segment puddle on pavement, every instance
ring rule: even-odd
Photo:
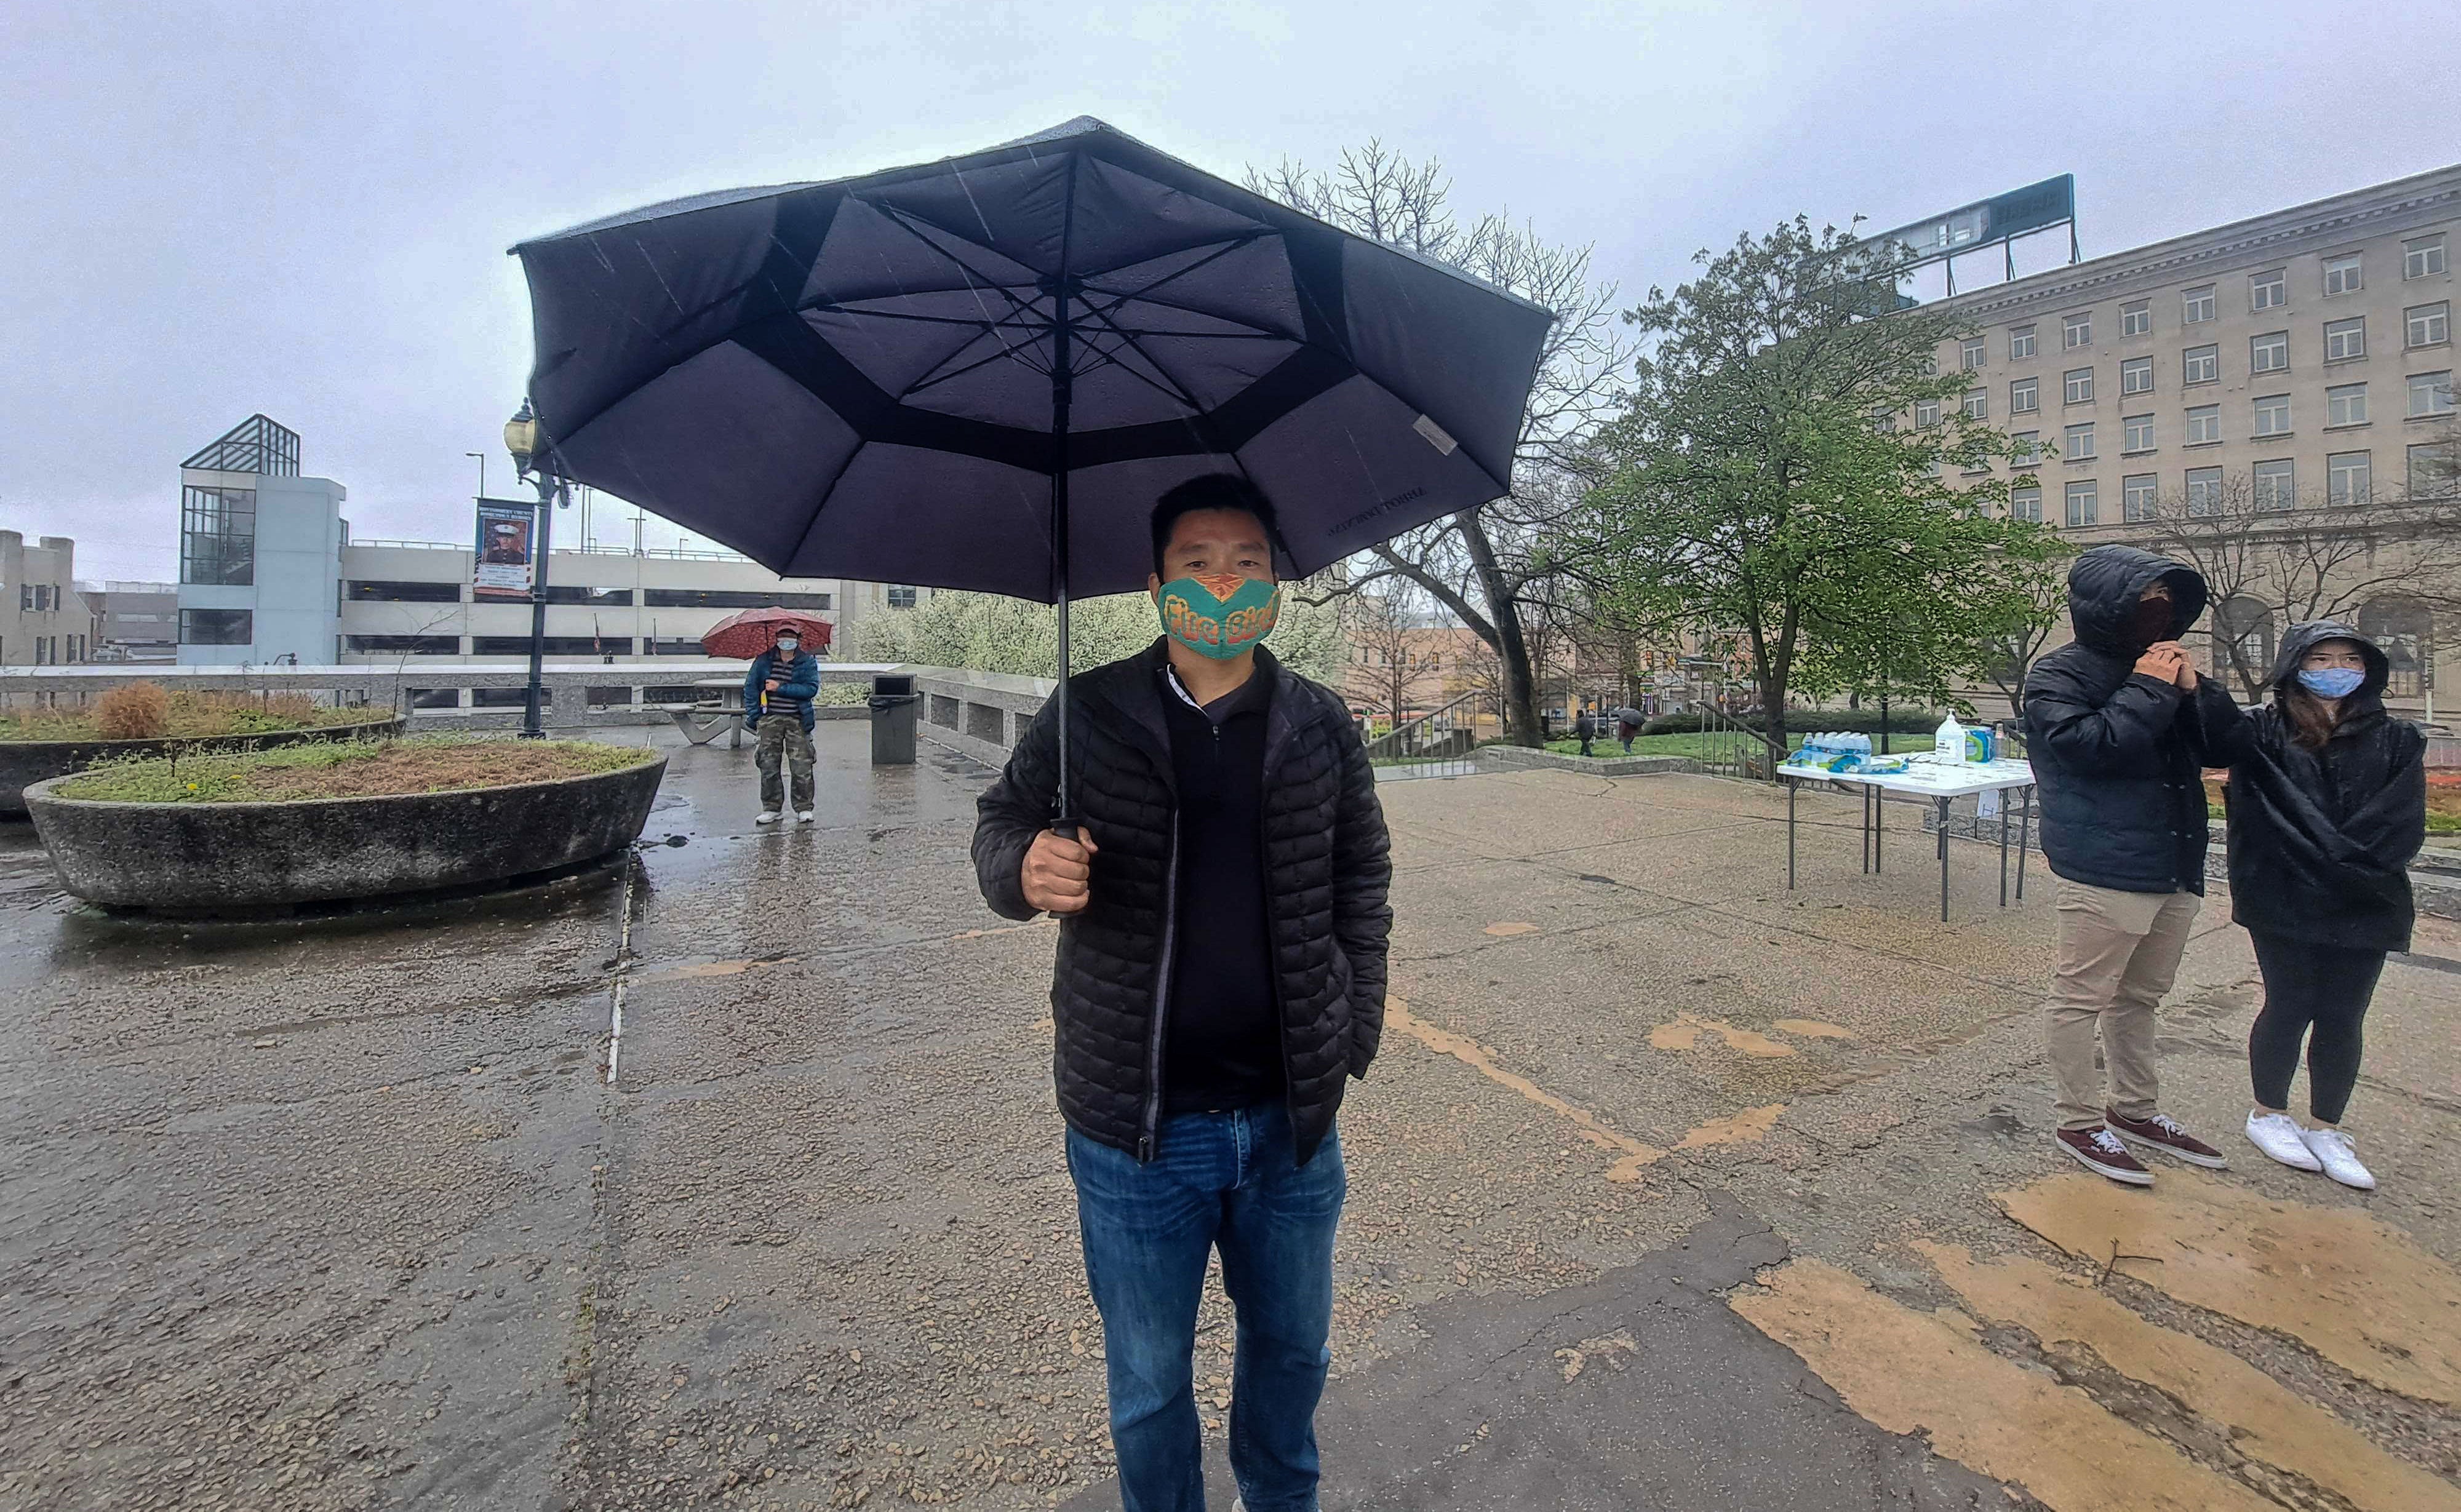
[[[2112,1415],[2083,1394],[1991,1352],[1958,1312],[1922,1313],[1872,1291],[1853,1275],[1817,1260],[1802,1260],[1763,1276],[1765,1289],[1736,1293],[1728,1306],[1765,1334],[1795,1352],[1860,1416],[1893,1434],[1926,1436],[1932,1451],[2025,1491],[2064,1512],[2280,1512],[2279,1504],[2199,1465],[2160,1439]]]
[[[1500,1085],[1573,1122],[1579,1137],[1594,1147],[1619,1152],[1620,1158],[1609,1168],[1608,1179],[1621,1182],[1637,1182],[1640,1168],[1664,1158],[1666,1152],[1628,1137],[1601,1122],[1593,1115],[1542,1089],[1529,1079],[1498,1067],[1486,1050],[1471,1039],[1416,1019],[1402,997],[1387,995],[1385,1015],[1386,1027],[1402,1031],[1438,1054],[1455,1058]]]
[[[2066,1251],[2100,1266],[2118,1253],[2117,1270],[2175,1299],[2297,1338],[2353,1375],[2396,1393],[2447,1405],[2461,1405],[2461,1276],[2398,1231],[2359,1210],[2270,1201],[2239,1186],[2192,1172],[2164,1170],[2153,1189],[2126,1188],[2087,1175],[2058,1176],[1994,1199],[2010,1217]]]
[[[2151,1323],[2108,1295],[2022,1257],[1978,1264],[1966,1248],[1917,1241],[1914,1244],[1975,1316],[2025,1330],[2056,1362],[2078,1361],[2086,1374],[2096,1362],[2130,1381],[2157,1390],[2217,1428],[2215,1437],[2233,1450],[2376,1512],[2453,1512],[2461,1507],[2461,1490],[2391,1456],[2337,1416],[2305,1401],[2265,1373],[2207,1342]]]

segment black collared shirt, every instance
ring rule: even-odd
[[[1262,760],[1272,679],[1259,673],[1212,703],[1197,707],[1166,663],[1162,694],[1178,793],[1179,856],[1174,959],[1166,1055],[1166,1112],[1178,1114],[1247,1107],[1281,1096],[1285,1084],[1279,1019],[1272,974],[1266,906],[1262,820]]]

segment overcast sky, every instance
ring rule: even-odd
[[[1321,165],[1369,137],[1448,167],[1459,212],[1504,208],[1559,241],[1595,244],[1597,270],[1631,295],[1684,277],[1690,253],[1794,213],[1891,225],[2062,172],[2074,172],[2087,257],[2461,160],[2453,94],[2461,39],[2451,4],[1881,5],[1460,3],[1154,5],[592,0],[557,4],[11,0],[0,16],[0,527],[77,537],[81,578],[174,576],[178,459],[256,410],[304,434],[304,471],[343,480],[357,536],[464,540],[482,450],[498,493],[511,474],[500,438],[529,365],[527,305],[510,243],[607,212],[708,188],[844,176],[983,146],[1087,113],[1226,177],[1288,157]],[[601,540],[631,533],[602,508]]]

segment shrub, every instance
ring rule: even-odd
[[[97,700],[94,721],[97,734],[107,739],[132,739],[160,738],[168,733],[170,702],[166,690],[151,682],[136,682],[110,690]]]

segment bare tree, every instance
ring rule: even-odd
[[[1537,684],[1532,638],[1564,610],[1563,584],[1578,575],[1578,564],[1567,559],[1556,526],[1577,504],[1590,479],[1582,467],[1586,439],[1616,408],[1631,350],[1616,331],[1615,285],[1592,282],[1590,247],[1555,245],[1500,212],[1462,226],[1446,204],[1450,185],[1435,160],[1410,160],[1374,141],[1346,152],[1329,174],[1288,160],[1270,172],[1251,169],[1247,186],[1347,230],[1445,262],[1554,312],[1521,426],[1511,493],[1475,511],[1466,511],[1379,546],[1340,591],[1353,592],[1398,578],[1414,583],[1496,653],[1509,736],[1521,744],[1538,744]]]
[[[1345,691],[1355,691],[1369,706],[1398,725],[1408,716],[1421,675],[1415,634],[1421,618],[1418,589],[1404,579],[1389,579],[1380,591],[1349,595],[1341,606],[1346,639],[1356,658],[1354,677],[1346,680]]]
[[[2401,599],[2446,610],[2461,608],[2461,532],[2447,505],[2431,497],[2379,501],[2365,496],[2336,501],[2307,494],[2291,500],[2258,495],[2247,479],[2234,474],[2189,495],[2163,498],[2145,525],[2145,544],[2193,567],[2206,579],[2214,608],[2210,632],[2215,671],[2226,671],[2249,699],[2259,696],[2270,676],[2274,633],[2290,624],[2324,617],[2355,622],[2365,606],[2381,599]]]

